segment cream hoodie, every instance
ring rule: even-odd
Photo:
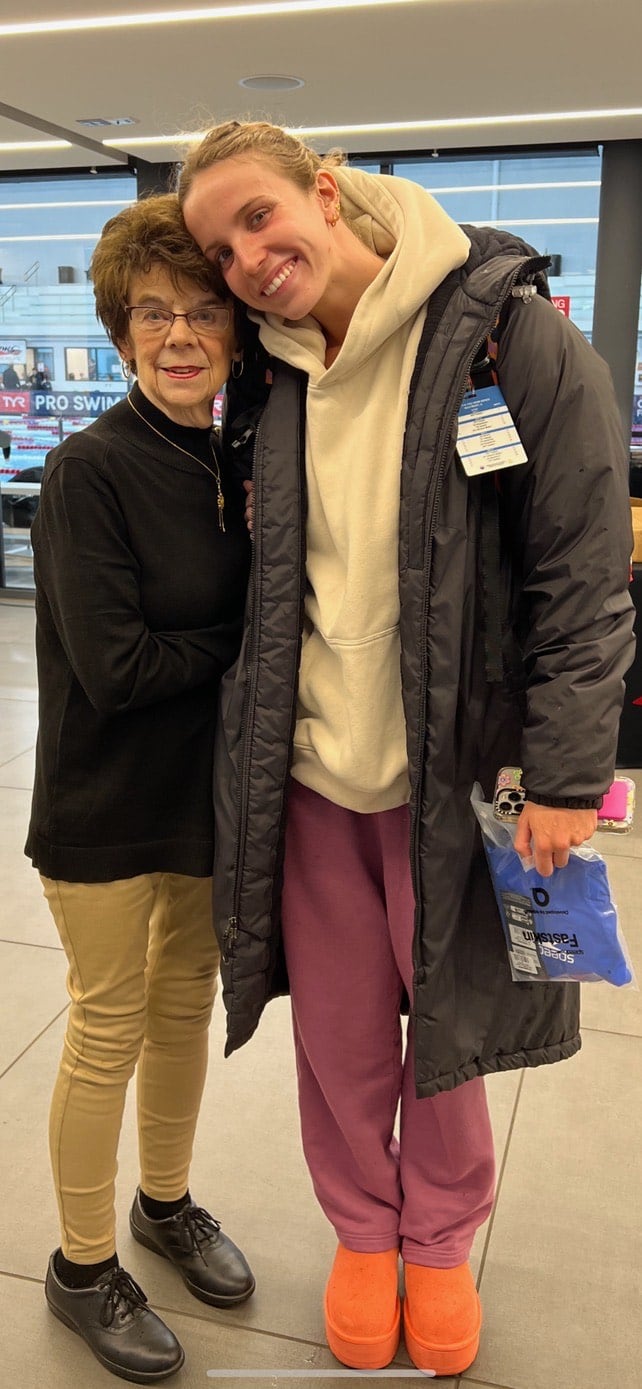
[[[426,191],[408,180],[337,169],[342,209],[371,248],[388,259],[359,301],[340,353],[329,368],[325,369],[325,338],[312,316],[295,323],[272,315],[251,314],[260,325],[260,339],[269,352],[308,373],[306,451],[308,502],[305,620],[292,773],[296,779],[337,804],[359,812],[382,811],[407,802],[409,791],[406,736],[401,694],[398,575],[398,527],[401,459],[409,387],[428,297],[450,271],[466,262],[470,241]]]

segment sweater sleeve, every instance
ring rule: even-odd
[[[37,588],[51,610],[53,621],[70,665],[93,707],[101,714],[112,715],[153,704],[217,678],[231,665],[238,651],[239,623],[229,622],[187,631],[150,631],[142,613],[139,563],[131,548],[124,516],[111,486],[96,467],[75,456],[61,461],[44,481],[38,513],[32,532]]]
[[[527,685],[527,709],[521,757],[524,784],[535,801],[551,805],[596,806],[613,779],[618,727],[624,692],[624,676],[634,655],[633,608],[628,589],[632,545],[626,450],[608,369],[577,329],[543,299],[528,303],[515,302],[500,342],[498,369],[501,386],[527,453],[528,463],[500,475],[508,533],[521,586],[520,620]]]

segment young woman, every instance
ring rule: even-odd
[[[324,1299],[328,1343],[345,1365],[372,1369],[389,1363],[399,1342],[398,1252],[404,1265],[406,1347],[419,1369],[452,1376],[466,1370],[477,1353],[482,1312],[468,1261],[471,1243],[493,1200],[493,1150],[483,1075],[570,1057],[580,1046],[576,986],[514,986],[469,798],[475,779],[491,793],[501,763],[522,765],[528,796],[516,843],[546,875],[593,832],[601,796],[612,779],[622,678],[632,653],[626,458],[607,371],[579,333],[535,291],[543,262],[505,233],[458,228],[423,189],[403,179],[372,176],[319,157],[278,127],[231,122],[213,129],[187,159],[178,189],[187,226],[227,288],[247,305],[274,377],[254,452],[254,562],[246,639],[236,675],[225,682],[218,776],[217,875],[230,1051],[251,1036],[267,997],[286,986],[279,966],[282,939],[292,999],[303,1141],[315,1191],[340,1240]],[[455,451],[458,411],[499,319],[498,379],[528,459],[488,480],[467,472]],[[403,1058],[399,1015],[404,991],[410,1001],[409,1045]]]
[[[241,490],[226,473],[212,426],[212,401],[228,376],[236,351],[232,302],[217,292],[210,269],[184,230],[174,194],[134,204],[107,223],[91,262],[98,312],[135,383],[128,397],[49,454],[33,536],[35,563],[40,719],[33,804],[27,851],[38,871],[68,959],[71,1008],[50,1117],[50,1150],[61,1224],[61,1246],[51,1257],[46,1282],[47,1302],[59,1319],[82,1335],[103,1366],[134,1383],[166,1378],[183,1364],[184,1351],[117,1259],[114,1206],[118,1142],[127,1085],[138,1062],[138,1114],[141,1178],[129,1218],[134,1239],[173,1263],[193,1295],[214,1306],[231,1307],[251,1295],[255,1283],[245,1258],[207,1211],[194,1204],[187,1190],[192,1147],[207,1065],[208,1031],[218,972],[218,950],[212,924],[212,753],[218,682],[237,654],[249,563]]]

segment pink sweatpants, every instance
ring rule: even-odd
[[[283,904],[284,943],[290,979],[303,1147],[315,1192],[342,1245],[354,1251],[379,1252],[400,1245],[404,1261],[435,1267],[454,1267],[467,1260],[475,1231],[490,1214],[494,1190],[494,1152],[483,1079],[475,1079],[435,1098],[418,1100],[415,1095],[412,1028],[403,1058],[399,1008],[403,984],[412,998],[413,895],[409,867],[409,823],[407,806],[380,813],[362,814],[345,810],[293,780],[291,784],[286,841]],[[401,1104],[399,1143],[393,1133],[399,1100]]]

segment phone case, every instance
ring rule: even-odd
[[[632,827],[635,805],[635,783],[629,778],[616,778],[603,800],[602,806],[598,813],[597,831],[603,832],[627,833]],[[500,768],[496,782],[493,805],[494,817],[501,822],[517,822],[527,796],[521,784],[522,768],[509,766]]]
[[[604,797],[602,806],[598,813],[598,831],[606,831],[618,833],[626,833],[630,831],[633,822],[635,807],[635,782],[629,778],[616,778],[609,791]]]
[[[496,782],[493,806],[494,816],[498,821],[509,822],[517,821],[523,807],[526,797],[524,789],[521,784],[522,768],[506,766],[500,769]]]

